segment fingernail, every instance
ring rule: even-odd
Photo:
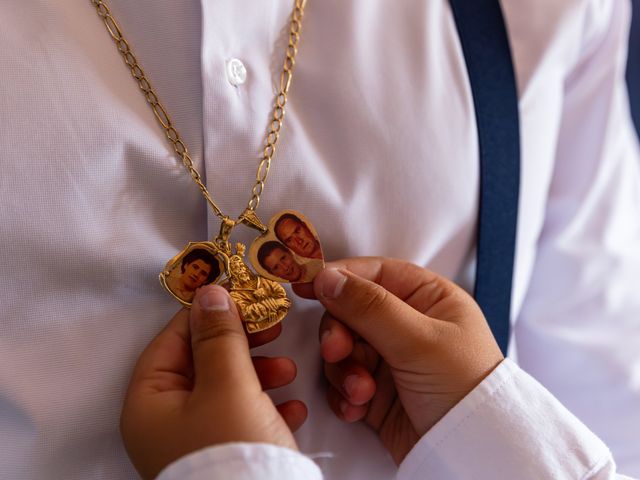
[[[353,397],[359,385],[360,381],[359,377],[356,375],[350,375],[345,378],[343,383],[343,387],[345,391],[349,397]]]
[[[347,278],[339,269],[326,269],[321,278],[322,283],[321,288],[321,293],[324,298],[335,298],[340,295],[346,282]]]
[[[229,296],[224,288],[219,286],[207,286],[199,298],[199,305],[204,311],[215,312],[219,312],[228,311],[230,307]]]

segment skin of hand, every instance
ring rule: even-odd
[[[264,390],[289,384],[296,376],[296,365],[288,358],[250,357],[250,346],[257,346],[275,339],[281,331],[280,325],[247,337],[235,305],[224,288],[212,285],[197,290],[191,310],[181,310],[143,352],[138,361],[132,376],[122,411],[120,429],[129,458],[144,479],[155,478],[163,468],[184,455],[208,446],[230,442],[256,442],[273,444],[298,450],[292,434],[306,420],[307,410],[302,402],[294,400],[275,406]]]
[[[313,284],[294,286],[296,293],[307,298],[317,298],[326,308],[320,327],[321,351],[324,362],[324,373],[329,385],[327,396],[330,407],[339,418],[348,422],[364,421],[375,430],[398,465],[420,438],[494,369],[504,359],[480,309],[471,297],[455,284],[432,272],[404,261],[385,258],[355,258],[330,263],[315,279]]]

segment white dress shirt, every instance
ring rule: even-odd
[[[179,308],[156,279],[164,264],[190,241],[210,239],[220,227],[170,146],[89,0],[0,2],[0,260],[4,272],[0,280],[0,478],[118,479],[136,477],[119,439],[118,418],[129,375],[141,350]],[[635,285],[640,274],[640,163],[628,113],[623,74],[629,7],[627,0],[503,0],[518,81],[522,127],[522,180],[514,290],[512,356],[608,445],[623,472],[640,476],[640,296]],[[478,148],[472,97],[457,33],[447,1],[309,0],[285,124],[258,213],[264,221],[283,209],[300,210],[316,224],[327,259],[364,255],[388,255],[406,259],[472,285],[478,190]],[[262,2],[243,0],[189,1],[111,0],[111,8],[184,139],[215,200],[229,215],[239,215],[248,201],[282,63],[291,0]],[[298,364],[298,380],[272,394],[275,401],[299,397],[309,406],[309,419],[295,436],[303,453],[331,453],[317,461],[327,479],[389,479],[397,468],[376,437],[365,425],[343,425],[326,406],[316,332],[322,309],[316,302],[296,299],[280,339],[259,350],[261,354],[291,356]],[[250,243],[254,232],[238,227],[235,239]]]
[[[397,480],[442,479],[503,479],[536,480],[545,479],[620,480],[631,478],[616,473],[616,466],[607,447],[543,387],[508,358],[427,433],[422,438],[403,461],[397,475]],[[158,480],[203,480],[215,478],[230,480],[276,480],[299,479],[314,480],[322,478],[320,470],[309,458],[287,449],[268,445],[244,443],[210,447],[182,458],[169,466],[159,475]]]

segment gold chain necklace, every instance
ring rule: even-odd
[[[290,22],[288,44],[285,51],[285,58],[264,147],[247,207],[235,220],[224,214],[214,201],[195,167],[185,144],[138,61],[106,3],[100,0],[91,0],[125,62],[172,146],[217,217],[221,219],[220,233],[211,242],[191,242],[177,255],[169,261],[160,275],[160,283],[183,305],[189,307],[198,287],[213,283],[225,284],[240,310],[248,332],[254,332],[269,328],[283,319],[292,304],[280,283],[292,283],[309,282],[324,265],[321,247],[314,227],[303,215],[292,210],[286,210],[275,215],[266,227],[256,214],[283,124],[288,94],[291,86],[306,0],[295,0]],[[254,268],[259,274],[254,273],[244,261],[246,247],[238,242],[233,252],[229,239],[232,229],[240,223],[259,231],[261,235],[253,241],[249,253]]]

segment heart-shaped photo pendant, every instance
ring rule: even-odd
[[[266,232],[254,240],[249,251],[249,258],[256,271],[261,275],[269,279],[282,283],[311,283],[315,277],[324,267],[324,260],[318,234],[310,221],[304,215],[295,211],[287,210],[278,213],[270,220]]]

